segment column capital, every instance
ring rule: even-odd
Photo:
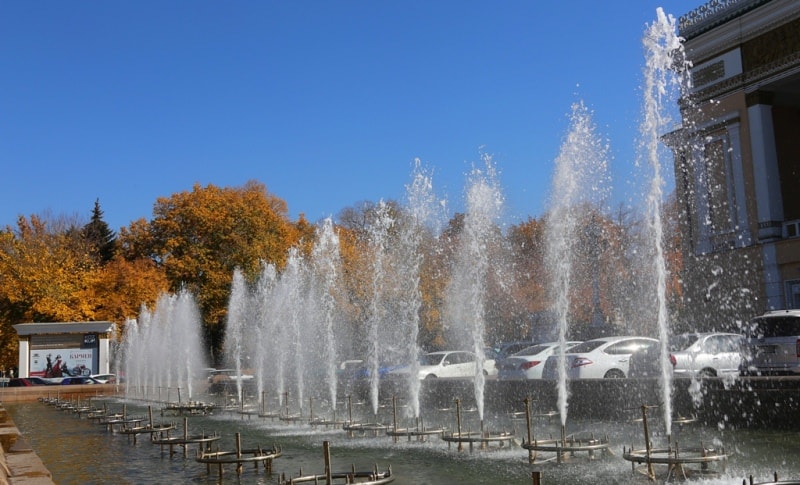
[[[774,99],[774,93],[769,91],[764,91],[758,90],[748,93],[746,93],[745,98],[747,107],[758,105],[767,105],[772,106]]]

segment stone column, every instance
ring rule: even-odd
[[[94,373],[101,374],[110,373],[110,333],[98,334],[98,368]]]
[[[754,176],[758,223],[758,240],[763,241],[775,240],[782,237],[782,225],[784,218],[777,156],[772,115],[772,93],[756,91],[747,95],[747,107],[750,131],[753,170]]]
[[[28,336],[20,336],[19,341],[18,377],[25,378],[30,377],[29,373],[30,359],[30,344]]]

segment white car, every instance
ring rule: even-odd
[[[444,377],[475,377],[477,361],[475,354],[468,351],[439,351],[425,354],[420,357],[420,365],[418,375],[419,379],[424,379]],[[482,371],[485,376],[490,375],[489,368],[494,368],[494,361],[489,359],[484,362],[484,367]]]
[[[565,356],[566,362],[566,374],[568,379],[584,379],[625,378],[628,374],[630,357],[633,353],[659,344],[658,340],[646,337],[630,336],[617,336],[600,338],[586,341],[571,348]],[[557,378],[558,355],[552,355],[547,359],[543,373],[543,378],[553,380]]]
[[[91,375],[92,378],[100,383],[112,383],[112,384],[117,382],[117,378],[115,374],[98,374],[96,375]]]
[[[548,342],[530,346],[497,362],[496,365],[498,372],[498,379],[503,380],[528,379],[541,379],[545,362],[549,356],[555,354],[561,346],[558,342]],[[576,341],[568,341],[565,348],[568,350],[582,342]]]
[[[680,350],[672,352],[669,356],[676,377],[688,377],[692,376],[707,377],[714,377],[728,375],[738,375],[743,356],[743,351],[745,343],[742,335],[731,333],[686,333],[678,336],[674,339]]]
[[[254,379],[254,375],[244,370],[237,371],[236,369],[214,369],[208,372],[208,383],[215,383],[227,381],[236,381],[240,380],[245,381]]]

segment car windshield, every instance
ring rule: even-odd
[[[437,365],[442,361],[443,354],[427,354],[420,357],[420,365],[426,366],[427,365]]]
[[[607,343],[609,341],[603,340],[594,340],[581,343],[569,349],[569,353],[586,353],[590,352]]]

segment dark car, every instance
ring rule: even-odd
[[[32,377],[25,378],[33,385],[54,385],[55,383],[51,381],[49,381],[45,379],[44,378],[31,376]]]
[[[501,360],[526,348],[535,344],[535,342],[529,340],[527,341],[517,341],[501,343],[493,347],[495,352],[493,357],[496,361]],[[487,359],[489,358],[487,354]]]
[[[661,376],[661,344],[642,349],[632,354],[629,359],[629,370],[628,377],[633,378],[656,378]],[[668,360],[664,360],[668,373],[672,373],[672,366]]]
[[[25,378],[10,378],[7,384],[8,387],[27,387],[35,385],[32,382]]]
[[[387,362],[380,362],[378,366],[378,374],[379,378],[383,378],[390,374],[393,374],[408,366]],[[357,366],[353,372],[353,378],[358,379],[368,379],[372,373],[368,362],[364,362]]]

